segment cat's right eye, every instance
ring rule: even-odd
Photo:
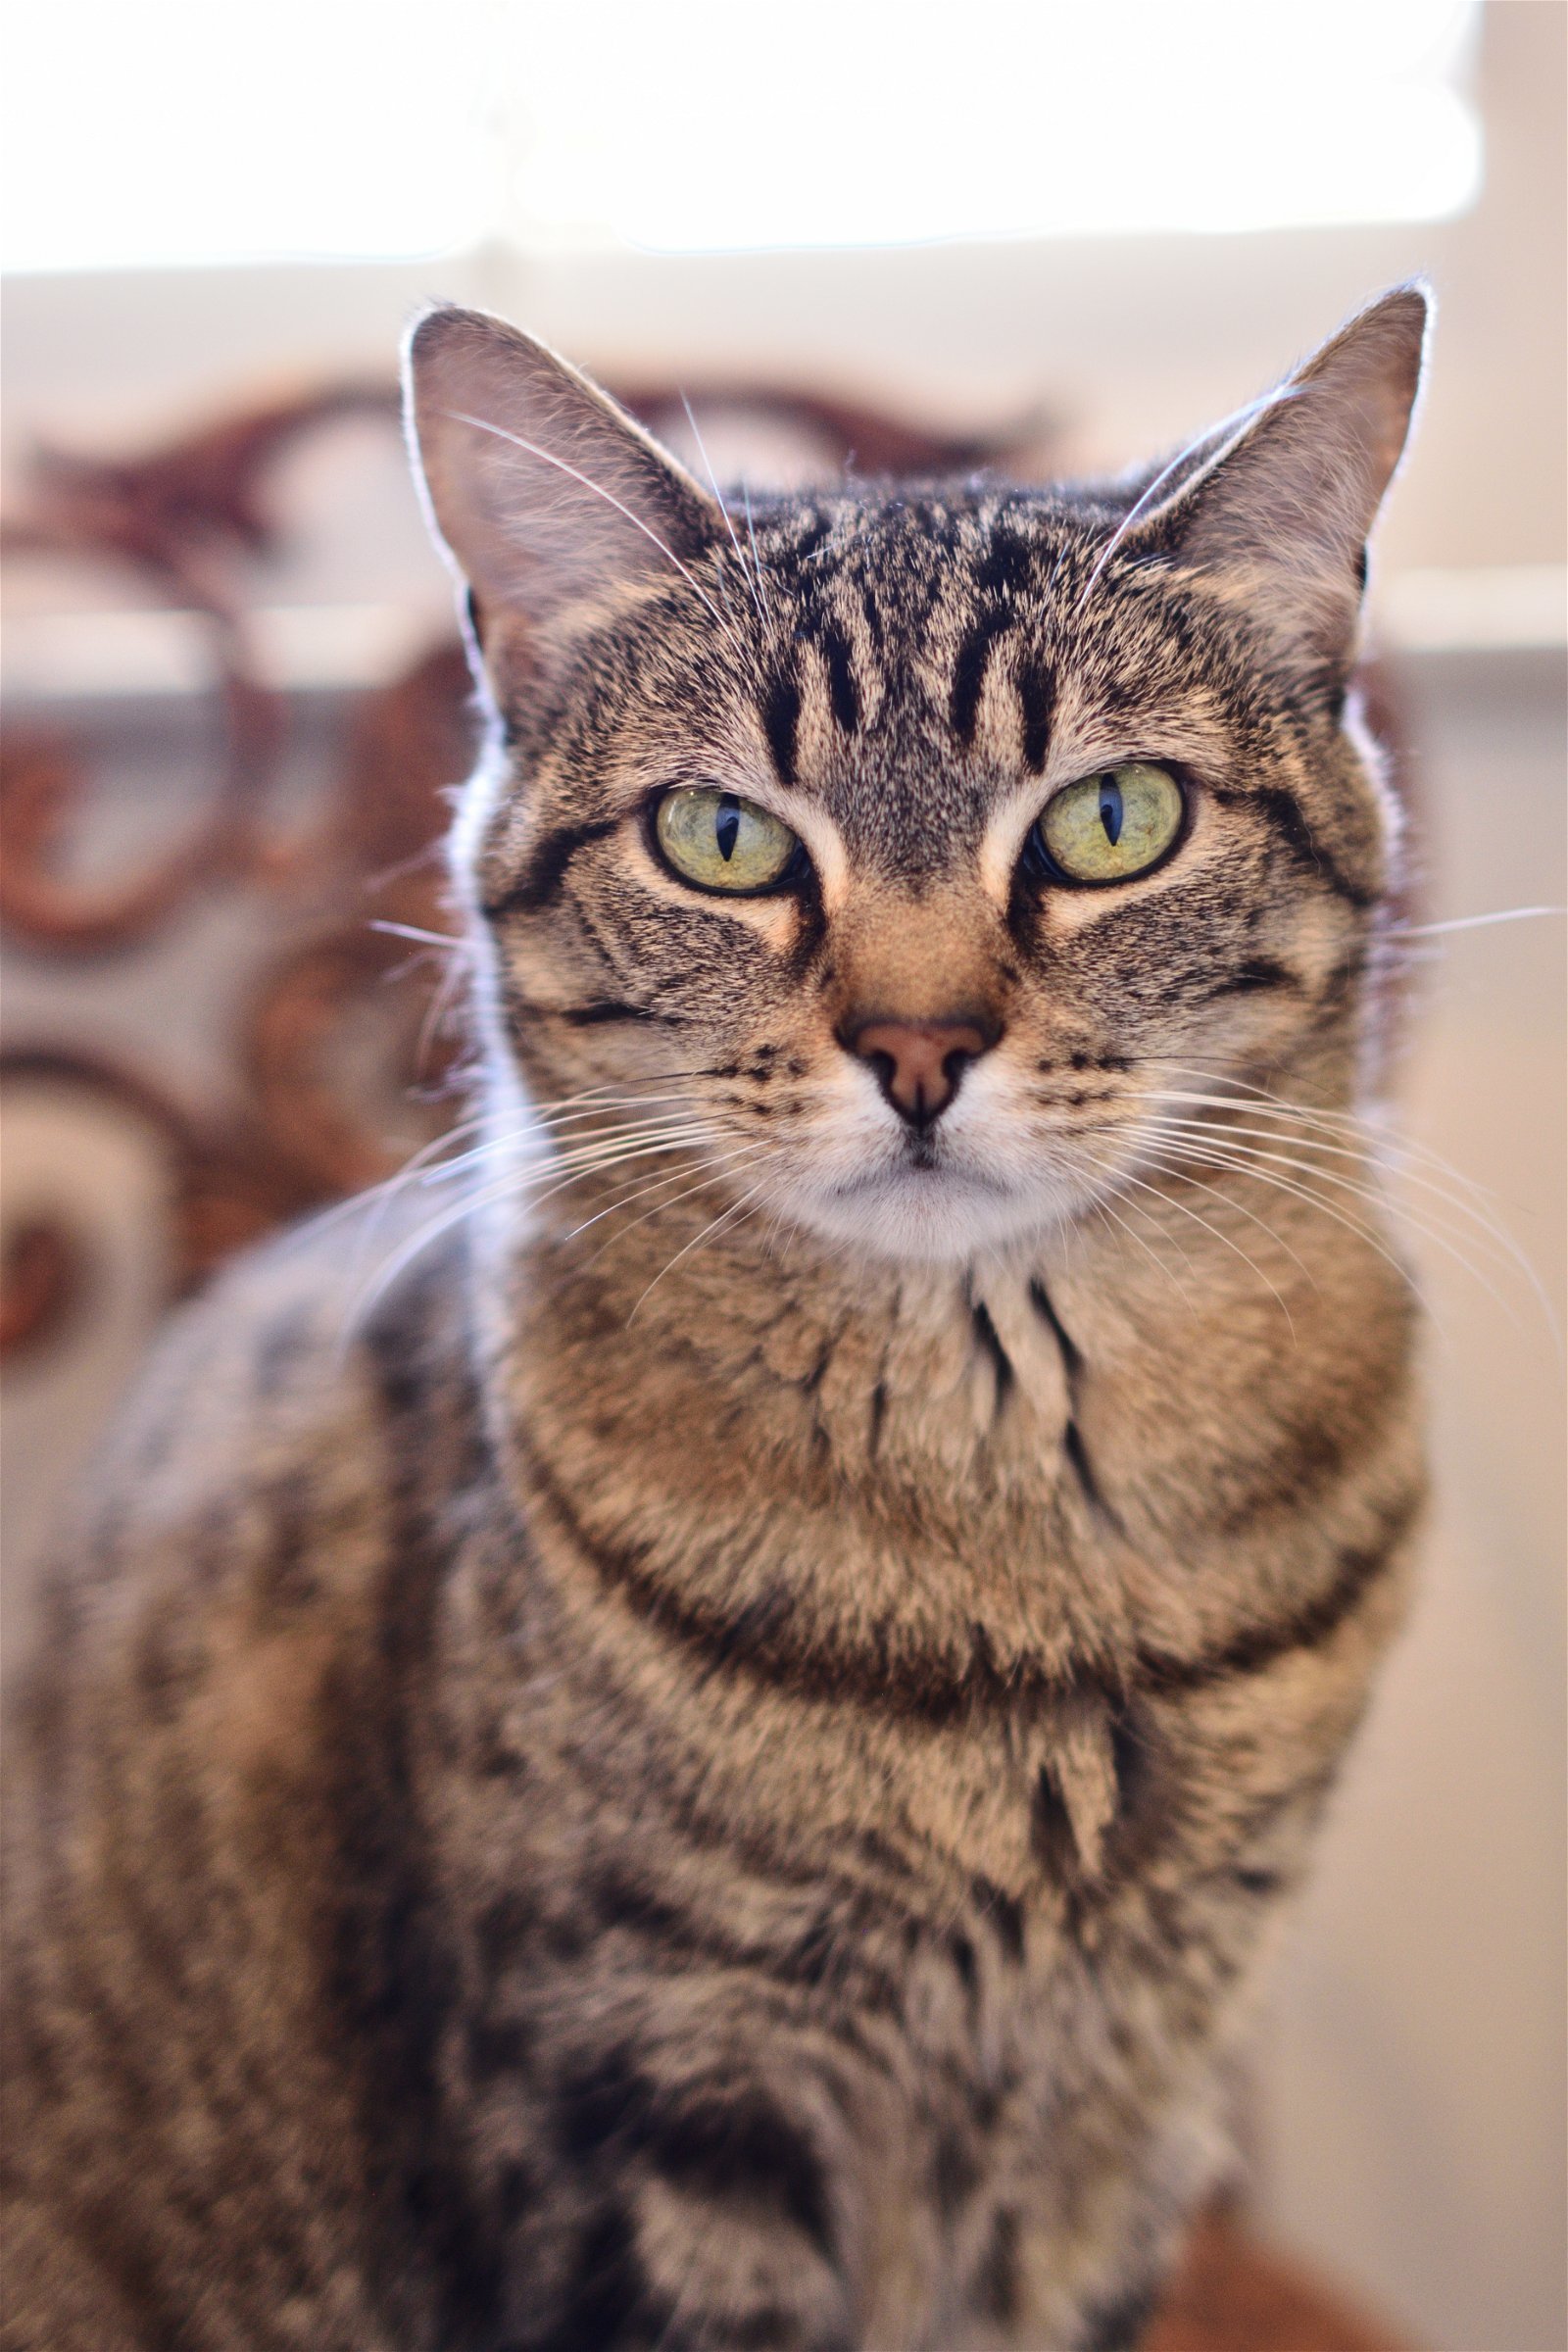
[[[1176,842],[1184,823],[1185,804],[1182,789],[1167,767],[1149,761],[1128,761],[1066,786],[1048,803],[1035,831],[1048,870],[1066,882],[1100,885],[1136,879],[1161,861]]]
[[[803,853],[797,835],[768,811],[731,792],[708,787],[678,788],[663,795],[656,808],[653,832],[663,860],[680,878],[702,889],[734,895],[753,894],[768,890],[784,878]]]

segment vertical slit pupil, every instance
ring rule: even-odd
[[[726,793],[720,796],[715,818],[715,837],[720,856],[727,863],[732,858],[741,821],[739,801],[736,795]]]
[[[1108,842],[1114,847],[1119,841],[1124,815],[1121,790],[1111,777],[1102,778],[1100,789],[1099,814]]]

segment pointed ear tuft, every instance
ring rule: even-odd
[[[1234,430],[1209,437],[1206,450],[1167,498],[1128,529],[1122,545],[1156,549],[1231,597],[1272,633],[1283,655],[1305,678],[1343,676],[1353,654],[1369,535],[1404,447],[1421,378],[1430,304],[1422,285],[1396,287],[1358,315]]]
[[[476,628],[489,646],[492,620],[520,623],[530,662],[569,632],[571,608],[602,603],[620,588],[662,572],[680,571],[723,526],[719,510],[674,461],[603,392],[544,345],[485,313],[438,305],[417,318],[407,339],[404,373],[406,417],[412,452],[432,525],[478,606]]]

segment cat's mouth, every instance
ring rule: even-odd
[[[846,1175],[832,1185],[832,1192],[843,1197],[862,1197],[895,1187],[911,1174],[966,1191],[977,1190],[995,1195],[1010,1193],[1014,1188],[1005,1178],[977,1163],[972,1153],[958,1152],[936,1132],[909,1133],[886,1159]]]

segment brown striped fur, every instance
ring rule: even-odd
[[[1422,1481],[1407,1298],[1359,1111],[1396,824],[1346,697],[1364,539],[1404,439],[1426,306],[1401,289],[1351,323],[1287,389],[1157,472],[1087,491],[877,485],[727,512],[541,346],[472,313],[434,312],[414,335],[411,397],[436,521],[466,577],[495,722],[453,855],[476,948],[485,1150],[452,1229],[325,1223],[242,1265],[176,1324],[81,1513],[10,1769],[7,2342],[29,2351],[688,2352],[764,2347],[1080,2352],[1131,2345],[1187,2217],[1223,2163],[1228,2082],[1316,1821],[1400,1609]],[[1134,756],[1169,761],[1188,791],[1184,838],[1157,871],[1107,889],[1057,888],[1030,863],[1029,826],[1061,783]],[[773,808],[807,845],[787,889],[739,901],[696,894],[658,861],[647,814],[657,791],[716,780]],[[969,1021],[988,1044],[934,1128],[908,1130],[847,1042],[871,1017]]]

